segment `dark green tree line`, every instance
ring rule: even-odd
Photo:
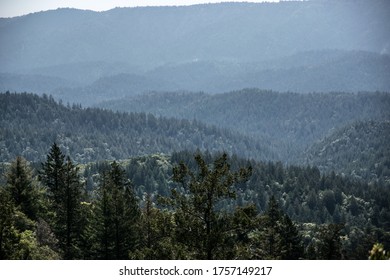
[[[124,162],[102,162],[91,165],[76,165],[54,143],[38,173],[27,161],[19,157],[6,167],[5,179],[0,188],[0,257],[4,259],[341,259],[345,258],[367,259],[369,250],[378,241],[387,249],[389,240],[386,225],[388,192],[379,186],[362,184],[334,174],[323,175],[315,168],[284,167],[279,163],[260,163],[220,154],[198,153],[194,156],[189,153],[174,154],[171,159],[163,155],[134,159]],[[310,219],[311,215],[319,215],[315,218],[328,217],[324,222]],[[372,211],[376,219],[371,221],[364,218]],[[164,196],[168,188],[172,190],[170,196]],[[135,177],[139,185],[132,184]],[[339,220],[339,224],[330,221]]]

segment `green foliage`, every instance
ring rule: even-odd
[[[0,259],[12,259],[16,258],[15,252],[18,246],[20,237],[16,228],[14,224],[14,216],[15,214],[14,209],[14,205],[11,197],[9,193],[2,187],[0,187]]]
[[[139,225],[140,238],[139,243],[135,252],[132,256],[135,259],[180,259],[187,258],[183,254],[183,248],[179,243],[175,242],[174,235],[175,228],[174,213],[169,211],[160,209],[155,206],[151,195],[147,194],[144,208],[141,211],[141,217]]]
[[[383,121],[373,121],[357,122],[338,129],[324,139],[312,146],[307,152],[307,162],[311,164],[319,167],[321,171],[327,171],[336,170],[352,177],[363,178],[375,181],[379,180],[390,185],[390,146],[388,140],[390,136],[390,123],[388,119]]]
[[[318,259],[329,260],[334,260],[341,259],[342,255],[341,248],[342,248],[341,239],[341,231],[344,227],[342,225],[330,224],[325,226],[321,226],[318,235],[318,241],[316,245],[316,251]]]
[[[66,158],[56,143],[54,143],[47,157],[46,162],[42,164],[42,169],[40,173],[42,182],[46,187],[52,213],[50,219],[51,225],[59,241],[59,248],[64,251],[64,258],[69,259],[78,258],[81,254],[80,248],[77,245],[83,229],[83,225],[81,224],[82,216],[81,207],[83,186],[82,186],[77,167],[75,167],[69,157]]]
[[[322,174],[314,167],[284,166],[280,163],[250,161],[221,154],[182,152],[174,153],[170,156],[160,154],[133,158],[120,162],[97,162],[77,167],[64,155],[57,145],[53,145],[40,171],[42,186],[30,175],[35,173],[27,162],[17,159],[4,170],[9,180],[1,187],[0,222],[0,257],[7,259],[224,259],[366,259],[368,252],[377,241],[388,247],[390,243],[389,215],[390,195],[387,186],[339,176],[334,173]],[[30,212],[29,199],[19,195],[25,186],[25,192],[32,191],[33,204],[39,205],[36,211]],[[86,193],[82,183],[86,181]]]
[[[261,217],[258,229],[254,233],[253,239],[254,241],[253,245],[255,249],[255,258],[260,259],[298,259],[303,258],[303,248],[302,239],[297,228],[288,216],[282,212],[274,196],[272,196],[268,203],[268,207],[263,216]]]
[[[124,170],[120,167],[118,163],[113,162],[108,170],[101,172],[101,180],[97,191],[98,195],[96,199],[95,217],[97,241],[99,245],[98,254],[97,258],[108,259],[127,259],[131,253],[135,248],[138,237],[137,226],[139,219],[139,211],[137,202],[130,181],[126,178]]]
[[[390,260],[390,253],[385,250],[383,244],[377,243],[375,244],[374,244],[369,254],[369,259],[372,260]]]
[[[226,153],[215,160],[210,167],[201,155],[197,153],[195,160],[197,165],[196,172],[191,171],[183,162],[173,169],[173,180],[179,184],[177,189],[173,189],[171,197],[167,202],[175,211],[176,235],[176,240],[181,243],[186,245],[189,251],[194,253],[192,258],[203,259],[225,258],[224,253],[220,248],[224,248],[230,237],[230,232],[233,227],[230,223],[231,214],[218,209],[223,201],[235,198],[234,184],[247,179],[251,172],[251,168],[242,169],[237,172],[231,172]]]
[[[11,164],[6,174],[7,188],[10,193],[13,200],[15,206],[29,218],[33,220],[36,220],[42,207],[41,203],[42,203],[38,186],[38,182],[33,178],[32,170],[28,163],[25,159],[21,157],[17,157]]]

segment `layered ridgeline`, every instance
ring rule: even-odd
[[[340,92],[375,91],[390,91],[390,56],[364,52],[347,51],[318,51],[314,52],[306,52],[284,58],[254,63],[235,63],[212,61],[197,61],[164,65],[150,71],[139,74],[128,74],[124,73],[103,77],[86,86],[80,86],[55,88],[50,91],[55,98],[65,100],[71,100],[85,104],[95,104],[100,101],[136,95],[141,93],[153,91],[175,91],[179,90],[196,91],[202,91],[210,93],[218,93],[246,88],[257,88],[307,93],[314,92],[329,92],[336,91]],[[24,82],[15,87],[17,91]],[[8,87],[13,89],[13,83]]]
[[[72,154],[73,159],[78,162],[86,162],[96,160],[104,160],[123,159],[131,156],[155,153],[168,153],[185,149],[194,150],[225,151],[231,154],[238,154],[249,158],[268,159],[274,158],[268,147],[263,146],[259,141],[226,130],[203,124],[197,121],[181,120],[170,118],[159,118],[150,114],[140,113],[115,113],[111,111],[100,109],[84,109],[79,106],[65,106],[57,103],[50,97],[41,97],[31,94],[14,94],[6,93],[0,95],[0,161],[8,162],[19,155],[31,161],[39,161],[43,159],[48,147],[55,141],[68,154]]]
[[[324,49],[361,50],[379,53],[388,53],[390,33],[388,28],[389,4],[386,0],[360,1],[304,1],[254,4],[248,3],[228,3],[212,5],[199,5],[183,7],[166,7],[120,8],[104,12],[97,12],[69,9],[65,9],[31,14],[21,17],[0,19],[0,27],[1,41],[0,52],[1,72],[25,69],[39,68],[71,63],[90,62],[122,63],[147,67],[155,67],[165,63],[198,60],[237,61],[258,61],[290,55],[302,51]]]
[[[88,105],[99,101],[131,95],[153,90],[181,90],[215,92],[222,92],[250,87],[286,91],[310,92],[315,91],[390,91],[390,72],[389,53],[390,33],[388,28],[390,15],[389,3],[385,0],[360,1],[295,1],[275,3],[231,3],[177,7],[119,8],[104,12],[97,12],[66,9],[36,13],[14,18],[0,18],[0,91],[22,91],[51,94],[67,102],[78,102]]]
[[[124,111],[147,112],[162,116],[196,119],[200,121],[237,131],[243,134],[268,139],[278,155],[278,159],[287,162],[302,162],[304,158],[304,151],[316,142],[333,133],[335,129],[340,129],[357,121],[372,120],[390,120],[390,93],[317,93],[313,94],[283,93],[253,89],[245,89],[245,90],[221,94],[211,95],[203,93],[185,93],[181,92],[169,93],[151,93],[138,96],[99,104],[104,108]]]
[[[345,92],[372,91],[390,91],[390,56],[366,52],[346,51],[312,51],[272,60],[248,63],[244,62],[200,61],[169,63],[148,71],[130,71],[115,65],[108,66],[103,63],[92,63],[73,66],[63,66],[64,69],[72,69],[75,73],[82,72],[91,67],[87,73],[80,73],[79,78],[90,73],[95,73],[96,80],[87,77],[88,83],[77,80],[70,80],[66,72],[61,75],[60,66],[50,70],[38,70],[33,73],[0,73],[0,90],[5,91],[45,93],[50,93],[56,100],[60,99],[66,102],[74,102],[86,105],[95,105],[99,102],[137,95],[145,92],[156,91],[202,91],[210,93],[218,93],[245,88],[257,88],[307,93],[340,91]],[[57,76],[48,76],[51,72],[60,74]],[[114,71],[104,70],[105,65]]]

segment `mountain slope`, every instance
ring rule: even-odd
[[[51,98],[28,94],[7,94],[0,94],[0,162],[11,161],[18,155],[34,161],[44,160],[43,156],[51,145],[55,141],[78,162],[84,162],[96,160],[123,159],[131,156],[155,153],[167,153],[183,149],[196,150],[224,151],[252,158],[260,158],[269,159],[273,157],[268,148],[263,148],[259,143],[252,139],[194,121],[161,118],[157,118],[152,115],[143,113],[137,114],[114,113],[110,111],[98,109],[83,109],[77,106],[66,107],[57,103]]]
[[[203,122],[234,130],[247,135],[264,138],[269,140],[268,144],[278,151],[281,161],[295,162],[305,149],[330,133],[332,129],[340,128],[347,124],[360,120],[374,119],[383,120],[390,120],[390,95],[386,93],[321,93],[309,94],[283,93],[253,89],[247,89],[241,91],[212,95],[201,93],[152,93],[102,104],[101,107],[130,112],[149,112],[160,116],[176,117],[199,120]]]
[[[365,122],[360,122],[349,125],[338,130],[310,148],[307,153],[306,159],[309,164],[318,166],[323,171],[329,171],[333,170],[357,177],[362,177],[366,179],[376,179],[380,178],[390,184],[390,121],[376,122],[370,120]]]

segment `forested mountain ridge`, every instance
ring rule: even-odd
[[[306,163],[317,166],[322,171],[330,172],[331,170],[351,176],[374,180],[380,179],[390,185],[390,120],[380,122],[374,121],[358,122],[348,126],[339,129],[318,143],[314,144],[307,152],[305,157]]]
[[[246,89],[222,94],[211,95],[203,93],[185,93],[181,92],[165,93],[151,93],[138,96],[100,104],[101,107],[120,111],[149,112],[160,116],[177,117],[191,119],[197,119],[203,122],[231,129],[247,135],[264,137],[269,140],[278,152],[279,159],[286,162],[300,162],[303,152],[317,141],[332,133],[334,129],[341,128],[359,120],[390,120],[390,95],[386,93],[345,93],[341,92],[302,94],[287,92],[283,93],[256,89]]]
[[[105,110],[88,108],[84,109],[79,106],[66,106],[59,104],[51,97],[28,94],[16,94],[6,93],[0,95],[0,136],[1,162],[8,162],[18,155],[22,156],[32,161],[40,161],[46,152],[48,145],[55,141],[65,150],[67,154],[72,154],[75,161],[80,162],[87,162],[97,160],[124,159],[131,156],[155,153],[169,153],[181,149],[219,151],[224,150],[229,153],[234,153],[251,158],[274,158],[269,148],[251,138],[231,133],[227,130],[205,125],[197,121],[160,118],[144,113],[116,113]]]

